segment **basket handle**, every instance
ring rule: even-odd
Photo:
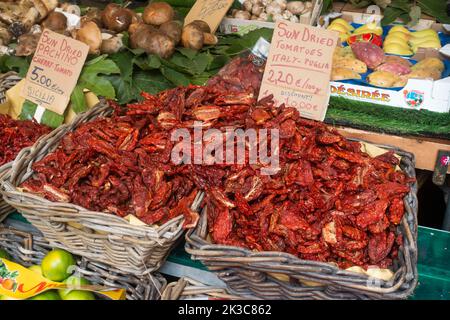
[[[0,227],[0,232],[3,231],[8,231],[14,234],[23,238],[23,246],[26,250],[30,250],[31,251],[33,247],[33,236],[31,233],[13,229],[12,228]]]

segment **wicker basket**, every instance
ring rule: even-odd
[[[237,295],[241,292],[251,290],[255,296],[266,299],[404,299],[413,293],[418,281],[417,264],[417,212],[418,208],[417,193],[417,184],[413,183],[411,187],[411,192],[404,198],[405,208],[405,215],[398,229],[405,237],[404,245],[399,250],[399,257],[394,266],[395,276],[388,282],[372,278],[366,275],[340,269],[330,264],[300,259],[293,255],[281,252],[255,252],[242,248],[231,246],[213,244],[207,240],[208,234],[206,207],[202,213],[200,220],[196,228],[188,231],[186,235],[186,251],[191,254],[194,260],[199,260],[218,275],[229,287],[231,292]],[[388,146],[378,146],[387,149],[394,149],[396,153],[403,157],[400,166],[408,176],[415,177],[414,162],[414,155]]]
[[[175,282],[168,284],[161,296],[161,300],[215,300],[219,299],[228,300],[233,300],[252,299],[248,295],[244,296],[239,296],[230,294],[227,289],[222,287],[218,287],[208,286],[202,283],[192,279],[184,277]]]
[[[99,212],[94,212],[73,204],[52,202],[41,197],[30,193],[21,192],[17,187],[34,173],[31,167],[33,163],[40,160],[57,147],[62,137],[82,124],[98,117],[111,115],[112,109],[104,101],[87,112],[79,115],[71,124],[61,126],[41,139],[31,147],[23,149],[16,158],[12,166],[10,179],[3,179],[1,192],[5,200],[20,212],[31,223],[40,230],[52,246],[63,248],[75,254],[112,266],[130,274],[143,275],[158,269],[162,264],[172,248],[183,233],[182,225],[184,220],[182,216],[177,217],[160,226],[150,226],[132,225],[125,219],[115,215]],[[192,206],[193,211],[197,209],[203,197],[200,191]]]
[[[17,84],[21,79],[16,72],[8,72],[8,73],[2,74],[0,76],[0,104],[4,103],[6,100],[6,91],[8,90]]]
[[[126,290],[126,298],[129,300],[155,300],[159,299],[166,285],[166,279],[157,273],[150,274],[140,277],[125,274],[118,270],[96,262],[91,262],[84,258],[77,258],[77,267],[74,273],[87,279],[93,284],[103,285],[109,287],[118,288],[122,288]],[[17,229],[0,225],[0,247],[6,250],[12,256],[13,261],[27,267],[34,264],[40,264],[43,258],[52,248],[48,242],[40,235],[33,233],[21,231]]]
[[[4,74],[0,75],[0,105],[6,101],[6,91],[18,83],[22,79],[14,72],[9,72]],[[0,222],[4,220],[10,213],[14,211],[14,208],[13,208],[5,202],[0,195]],[[12,164],[8,163],[1,167],[0,168],[0,179],[5,175],[9,174],[9,170]]]

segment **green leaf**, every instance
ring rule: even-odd
[[[141,55],[143,56],[138,56],[133,59],[133,63],[137,65],[140,69],[145,70],[152,70],[160,68],[161,64],[160,58],[158,56],[154,55]]]
[[[439,22],[448,24],[449,22],[450,24],[450,18],[448,15],[447,17],[446,8],[446,1],[442,0],[417,0],[417,4],[422,10],[425,14],[435,17]]]
[[[227,64],[230,59],[228,56],[224,55],[220,55],[218,56],[214,56],[213,59],[209,65],[208,64],[207,70],[211,70],[218,69],[222,68],[225,64]]]
[[[121,76],[123,77],[125,81],[131,81],[132,79],[133,67],[133,62],[134,56],[131,52],[127,51],[121,51],[110,56],[110,58],[116,65],[119,68]]]
[[[172,69],[165,66],[162,66],[160,69],[165,78],[167,79],[175,85],[178,86],[186,86],[190,84],[190,80],[184,74]]]
[[[88,74],[93,74],[97,75],[100,74],[104,74],[108,75],[116,73],[120,73],[121,70],[119,68],[113,61],[109,59],[104,59],[106,60],[101,60],[93,64],[88,65],[84,67],[82,73],[81,77]]]
[[[106,59],[107,57],[107,55],[105,54],[101,55],[100,55],[92,59],[85,62],[84,66],[87,66],[92,65],[96,63]]]
[[[32,120],[36,111],[37,107],[38,106],[34,103],[26,99],[22,105],[22,109],[20,114],[19,117],[20,120]]]
[[[125,104],[130,102],[139,98],[139,93],[140,93],[139,89],[135,88],[131,82],[124,81],[122,77],[118,75],[105,76],[110,81],[114,88],[116,93],[117,102],[121,104]]]
[[[85,111],[88,109],[83,89],[80,85],[76,85],[71,95],[71,97],[72,107],[75,113],[80,113]]]
[[[186,57],[191,60],[193,60],[196,55],[197,55],[197,51],[194,50],[189,48],[177,48],[177,52],[178,51]]]
[[[384,11],[384,16],[381,21],[381,25],[385,26],[395,21],[404,11],[400,9],[391,7],[387,7]]]
[[[64,116],[56,113],[49,110],[46,110],[43,115],[41,121],[41,123],[46,125],[52,128],[56,128],[60,126],[64,121]]]
[[[139,89],[139,93],[143,91],[150,93],[155,94],[159,92],[173,87],[173,84],[166,79],[160,72],[155,70],[150,72],[139,71],[135,72],[133,79],[133,84],[135,88]]]
[[[353,5],[353,6],[357,8],[361,8],[366,7],[372,3],[372,1],[368,0],[361,0],[363,1],[358,0],[354,1],[356,0],[350,0],[350,1]]]
[[[200,53],[192,60],[192,64],[191,67],[195,76],[203,73],[211,62],[212,62],[214,58],[209,54],[207,53]]]
[[[45,110],[40,123],[48,126],[52,128],[56,128],[61,125],[64,121],[64,116],[56,113],[49,110]],[[22,106],[21,114],[19,115],[19,119],[24,120],[33,120],[37,107],[37,105],[31,101],[25,100]]]
[[[99,96],[102,96],[106,98],[114,99],[115,97],[115,91],[110,81],[109,81],[104,77],[99,77],[93,74],[88,74],[83,77],[83,79],[82,86],[88,89],[94,93]]]
[[[5,73],[9,71],[13,71],[18,72],[19,76],[21,77],[25,77],[27,73],[30,64],[27,58],[23,57],[19,57],[7,55],[4,55],[0,56],[0,71]]]

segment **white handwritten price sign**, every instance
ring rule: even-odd
[[[77,82],[82,68],[86,59],[89,49],[87,45],[81,42],[46,29],[45,29],[41,36],[27,74],[25,84],[22,91],[22,96],[27,99],[47,109],[57,113],[63,115],[66,108],[69,102],[71,94]]]
[[[337,43],[338,37],[335,32],[288,21],[278,21],[276,25],[259,95],[260,99],[273,93],[276,105],[284,104],[288,107],[296,107],[302,117],[323,121],[327,109],[330,96],[329,85],[332,63],[332,56]]]
[[[219,25],[226,13],[232,5],[233,0],[197,0],[193,7],[189,12],[185,19],[185,26],[195,20],[201,20],[207,23],[210,28],[212,33],[215,33]]]

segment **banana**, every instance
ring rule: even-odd
[[[341,33],[339,36],[341,42],[346,42],[350,35],[351,34],[345,34]]]
[[[396,43],[392,43],[390,44],[384,45],[383,49],[385,53],[391,54],[402,55],[406,55],[408,56],[413,54],[413,53],[408,46],[406,46],[400,45]]]
[[[355,28],[345,20],[341,18],[340,18],[333,20],[331,23],[331,25],[333,25],[335,24],[344,26],[347,30],[347,31],[351,31],[355,30]]]
[[[383,32],[382,28],[375,23],[376,22],[373,22],[366,24],[356,29],[353,33],[353,35],[363,34],[368,33],[373,33],[378,35],[381,36]]]
[[[326,28],[329,30],[332,30],[337,31],[341,34],[345,34],[348,33],[348,29],[346,29],[346,27],[339,24],[332,24]]]
[[[440,40],[439,37],[435,36],[426,36],[428,37],[418,38],[413,38],[409,39],[409,43],[412,45],[418,45],[422,43],[430,41],[434,41],[440,44]]]
[[[427,41],[416,45],[412,45],[411,47],[414,53],[418,51],[419,48],[429,48],[440,49],[441,47],[441,46],[440,42],[432,41]]]
[[[405,41],[401,39],[397,38],[386,38],[384,42],[383,41],[383,46],[389,45],[394,43],[399,45],[409,47],[408,42]]]
[[[409,35],[398,31],[394,31],[396,32],[389,32],[386,38],[392,38],[390,37],[394,38],[392,37],[403,39],[405,41],[407,41],[410,37]]]
[[[413,32],[412,31],[410,35],[414,38],[420,38],[432,35],[435,36],[437,36],[437,32],[435,30],[431,29],[424,29],[424,30]]]
[[[388,34],[390,34],[392,32],[399,32],[404,33],[408,35],[411,33],[410,31],[403,26],[399,25],[394,25],[396,26],[393,26],[390,30]]]

